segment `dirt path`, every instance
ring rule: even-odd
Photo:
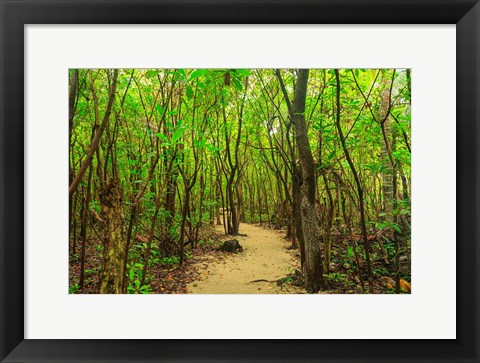
[[[244,252],[236,254],[230,254],[222,261],[211,260],[205,269],[204,264],[198,266],[202,279],[192,282],[188,287],[188,292],[198,294],[276,294],[301,292],[298,288],[288,285],[277,286],[276,280],[283,278],[288,274],[292,273],[297,266],[292,252],[286,249],[291,244],[283,238],[284,233],[248,224],[241,224],[239,233],[246,234],[246,237],[239,236],[235,237],[243,247]],[[255,280],[268,280],[264,281],[251,282]]]

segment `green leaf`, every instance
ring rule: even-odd
[[[351,246],[347,246],[347,256],[349,257],[353,257],[353,248]]]
[[[399,226],[396,224],[392,224],[392,227],[399,233],[401,233],[401,230],[400,226]]]
[[[172,136],[171,141],[172,144],[176,143],[181,137],[184,131],[184,129],[185,128],[181,127],[176,130],[175,131]]]
[[[163,142],[167,143],[169,142],[166,136],[162,133],[156,133],[156,136],[162,140]]]
[[[240,75],[244,77],[250,76],[251,74],[250,70],[246,69],[236,69],[236,72]]]
[[[182,80],[182,81],[186,80],[186,73],[184,69],[177,69],[175,72],[175,74],[176,78]]]
[[[208,72],[208,70],[204,69],[198,69],[194,71],[193,71],[190,76],[190,80],[193,80],[199,77],[207,74]]]
[[[234,84],[238,91],[242,91],[243,88],[239,80],[234,78],[233,81]]]
[[[162,116],[164,111],[163,107],[158,104],[156,104],[156,109],[159,115]]]
[[[215,150],[215,146],[209,143],[205,143],[205,147],[211,152],[214,152]]]
[[[191,86],[187,86],[186,91],[186,95],[188,99],[189,99],[193,98],[194,94],[193,90]]]
[[[146,76],[149,78],[151,78],[156,76],[161,72],[157,70],[149,70],[148,72],[147,70]]]

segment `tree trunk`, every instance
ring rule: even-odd
[[[381,160],[385,167],[382,173],[382,187],[384,198],[384,204],[385,220],[389,223],[393,223],[393,201],[394,197],[393,192],[393,166],[390,160],[388,150],[388,146],[386,142],[382,143],[381,156]],[[390,104],[390,91],[386,89],[381,92],[380,119],[383,123],[384,130],[386,139],[391,146],[391,132],[389,112]],[[391,233],[389,233],[389,238],[391,237]]]
[[[69,188],[69,196],[71,196],[76,189],[87,169],[91,163],[93,159],[93,155],[97,149],[99,145],[103,132],[107,125],[110,115],[112,108],[115,95],[118,74],[118,70],[115,68],[114,73],[113,82],[109,94],[109,99],[106,111],[101,124],[89,148],[86,158],[79,171],[73,180]]]
[[[301,215],[303,236],[305,244],[305,261],[304,266],[305,288],[310,293],[316,293],[322,288],[326,287],[323,275],[323,262],[321,252],[321,242],[318,223],[315,208],[316,178],[314,161],[310,147],[304,114],[305,110],[305,104],[309,69],[300,69],[298,74],[292,106],[291,118],[295,127],[296,137],[303,182],[301,188],[301,194],[300,209]]]
[[[216,225],[221,225],[222,223],[220,216],[220,209],[222,205],[222,200],[221,202],[222,196],[222,188],[221,175],[217,175],[216,183],[215,196],[215,200],[216,204],[215,207],[216,221]],[[219,173],[218,171],[217,169],[217,173]]]
[[[301,172],[297,166],[293,164],[292,189],[293,189],[292,196],[292,211],[296,234],[295,232],[296,239],[297,238],[300,251],[301,266],[303,272],[303,266],[305,262],[305,244],[302,227],[302,221],[300,205],[301,199],[301,189],[302,181]]]
[[[126,292],[123,286],[123,277],[125,273],[124,262],[126,250],[125,235],[125,227],[122,203],[118,179],[112,178],[100,194],[100,198],[105,225],[105,234],[103,260],[103,269],[100,277],[98,290],[100,294],[122,294]]]
[[[385,221],[391,224],[394,222],[394,217],[393,213],[394,205],[394,197],[395,199],[393,182],[394,176],[394,166],[390,159],[388,147],[391,145],[391,129],[389,113],[390,105],[390,91],[386,89],[381,92],[381,100],[379,120],[382,122],[382,131],[384,139],[384,143],[382,144],[381,155],[381,160],[385,167],[381,175],[382,179],[382,188],[384,204]],[[388,257],[388,253],[384,246],[381,237],[379,242],[382,252],[384,261],[387,265],[389,262]],[[394,231],[392,227],[387,227],[386,232],[386,237],[391,240],[393,240],[393,235]]]
[[[185,198],[182,213],[182,220],[180,233],[179,244],[179,250],[180,258],[179,265],[182,266],[185,258],[184,253],[184,247],[185,227],[187,218],[187,214],[189,209],[190,198],[190,194],[196,180],[196,174],[195,174],[192,181],[191,180],[185,181]]]
[[[80,272],[79,287],[83,288],[84,284],[85,270],[85,258],[87,239],[87,215],[89,212],[89,207],[91,199],[91,192],[92,170],[92,166],[90,166],[89,171],[87,187],[86,196],[82,209],[81,226],[81,239],[82,243],[81,248],[81,261]]]
[[[74,162],[73,147],[71,138],[73,129],[73,124],[75,113],[75,101],[77,94],[78,74],[78,70],[73,69],[70,78],[69,101],[69,149],[72,154],[70,158],[69,171],[69,185],[73,180],[73,174]],[[70,193],[69,198],[69,225],[72,226],[72,196]],[[76,247],[76,236],[74,236],[73,253],[75,253]]]
[[[357,189],[360,208],[360,224],[365,251],[365,254],[367,266],[367,273],[370,284],[373,282],[373,277],[371,268],[370,247],[370,242],[367,237],[364,201],[364,192],[356,169],[350,156],[350,154],[346,146],[345,139],[340,122],[341,107],[340,98],[340,78],[338,69],[335,69],[336,85],[336,125],[344,153],[353,175]]]
[[[169,227],[173,223],[175,215],[175,199],[177,187],[177,171],[173,170],[168,180],[167,185],[166,195],[165,202],[165,208],[167,212],[166,217],[166,223]]]
[[[324,264],[324,269],[326,273],[328,273],[331,260],[331,253],[332,233],[331,233],[336,210],[332,195],[324,169],[322,169],[322,175],[326,190],[328,198],[329,206],[327,213],[326,224],[324,227],[324,237],[323,235],[324,243],[324,257],[325,255]]]
[[[76,69],[72,69],[70,80],[69,104],[69,140],[71,140],[71,137],[75,112],[75,100],[77,95],[78,75],[78,70]]]

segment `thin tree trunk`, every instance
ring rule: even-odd
[[[332,239],[331,232],[334,218],[335,214],[335,208],[332,195],[324,169],[322,169],[322,175],[325,186],[327,193],[329,204],[329,208],[327,217],[326,226],[324,226],[324,253],[325,257],[324,262],[324,271],[328,273],[331,260],[331,243]]]
[[[89,171],[87,187],[86,196],[82,210],[81,227],[81,239],[82,243],[81,248],[81,261],[80,272],[79,287],[83,289],[84,283],[85,259],[86,246],[87,242],[87,215],[89,211],[89,207],[91,199],[91,192],[92,170],[92,166],[90,166]]]
[[[115,68],[112,85],[109,94],[109,99],[106,111],[101,124],[88,150],[86,158],[77,174],[73,180],[69,188],[69,196],[71,196],[76,189],[87,169],[91,163],[93,159],[93,155],[97,149],[100,143],[101,138],[104,130],[109,120],[115,96],[118,74],[118,70]]]
[[[73,129],[75,110],[75,100],[77,95],[78,75],[78,70],[73,69],[70,77],[69,98],[69,150],[72,154],[70,158],[69,171],[69,185],[73,180],[74,166],[74,162],[72,142],[71,138]],[[69,225],[72,226],[72,196],[70,193],[69,198]],[[74,236],[73,253],[75,253],[76,247],[76,236]]]
[[[77,93],[78,77],[78,70],[76,69],[72,69],[70,80],[69,104],[69,140],[71,140],[71,136],[73,128],[75,111],[75,101]]]
[[[292,210],[293,218],[295,226],[296,233],[295,234],[298,241],[300,252],[301,267],[303,272],[303,268],[305,261],[305,242],[303,234],[301,210],[300,206],[301,200],[301,187],[302,183],[301,170],[294,165],[293,168],[292,195],[293,201],[292,206]]]
[[[196,173],[191,181],[185,182],[185,198],[182,213],[182,219],[180,236],[179,241],[180,253],[180,258],[179,265],[182,266],[185,258],[184,253],[184,243],[185,231],[185,227],[190,199],[190,194],[196,180]]]
[[[338,69],[335,69],[336,85],[337,92],[336,93],[336,125],[344,153],[351,170],[354,177],[357,189],[359,201],[360,209],[360,221],[362,236],[364,242],[365,252],[367,267],[367,273],[370,284],[373,282],[373,278],[371,269],[370,246],[370,242],[367,237],[366,225],[365,218],[365,212],[363,191],[358,174],[351,158],[348,150],[345,143],[345,139],[343,133],[340,122],[340,114],[341,110],[340,95],[340,80],[339,73]]]
[[[381,151],[381,160],[386,167],[382,173],[382,187],[384,198],[384,204],[385,220],[389,223],[393,223],[393,201],[394,197],[393,190],[393,165],[389,157],[388,144],[388,140],[391,136],[389,112],[390,104],[390,91],[386,89],[381,92],[381,102],[379,120],[382,120],[382,132],[385,138]],[[389,238],[391,238],[392,230],[390,227],[389,232]]]

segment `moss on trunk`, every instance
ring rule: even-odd
[[[100,196],[102,211],[105,222],[105,233],[103,259],[103,267],[99,281],[98,290],[99,294],[121,294],[126,293],[125,289],[122,285],[124,273],[124,262],[126,251],[125,226],[121,196],[117,179],[112,178],[105,188],[101,191]]]

